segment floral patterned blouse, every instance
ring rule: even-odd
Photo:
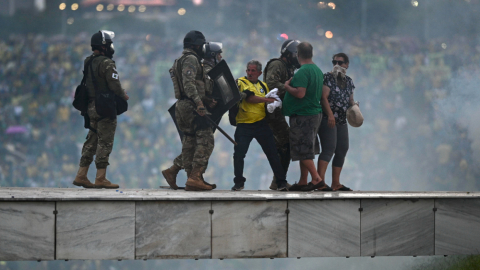
[[[344,125],[347,123],[346,118],[346,112],[350,105],[350,96],[353,92],[355,88],[353,81],[350,77],[346,75],[346,86],[344,89],[340,89],[337,85],[335,80],[334,75],[329,72],[324,74],[324,80],[323,84],[331,89],[328,97],[328,101],[331,109],[334,115],[336,124]],[[326,113],[323,117],[327,118]]]

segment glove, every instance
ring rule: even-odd
[[[206,109],[203,104],[204,103],[200,102],[197,105],[197,111],[196,109],[197,113],[201,116],[204,116],[206,113]]]

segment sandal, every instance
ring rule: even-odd
[[[335,191],[354,191],[352,189],[343,185],[339,188],[334,190]]]

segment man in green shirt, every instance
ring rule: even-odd
[[[314,159],[315,155],[319,153],[319,143],[316,135],[322,118],[322,108],[320,102],[322,94],[323,78],[323,73],[315,64],[312,60],[313,54],[313,48],[311,44],[307,42],[301,42],[297,47],[298,60],[301,67],[293,77],[285,83],[285,88],[287,92],[284,98],[282,111],[285,116],[289,116],[290,132],[289,131],[290,143],[290,150],[292,161],[299,160],[301,174],[299,182],[288,189],[291,191],[299,190],[306,191],[310,191],[316,189],[323,191],[331,191],[331,188],[320,177],[315,167]],[[308,172],[312,176],[312,181],[308,184]]]

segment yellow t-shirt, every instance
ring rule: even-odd
[[[259,121],[265,118],[266,114],[265,109],[265,103],[250,103],[243,99],[240,104],[238,113],[236,117],[236,123],[254,123]],[[263,88],[259,81],[255,84],[251,83],[246,77],[242,77],[238,79],[239,92],[242,92],[248,90],[252,92],[257,96],[264,97],[269,91],[267,84],[262,82],[266,89]]]

